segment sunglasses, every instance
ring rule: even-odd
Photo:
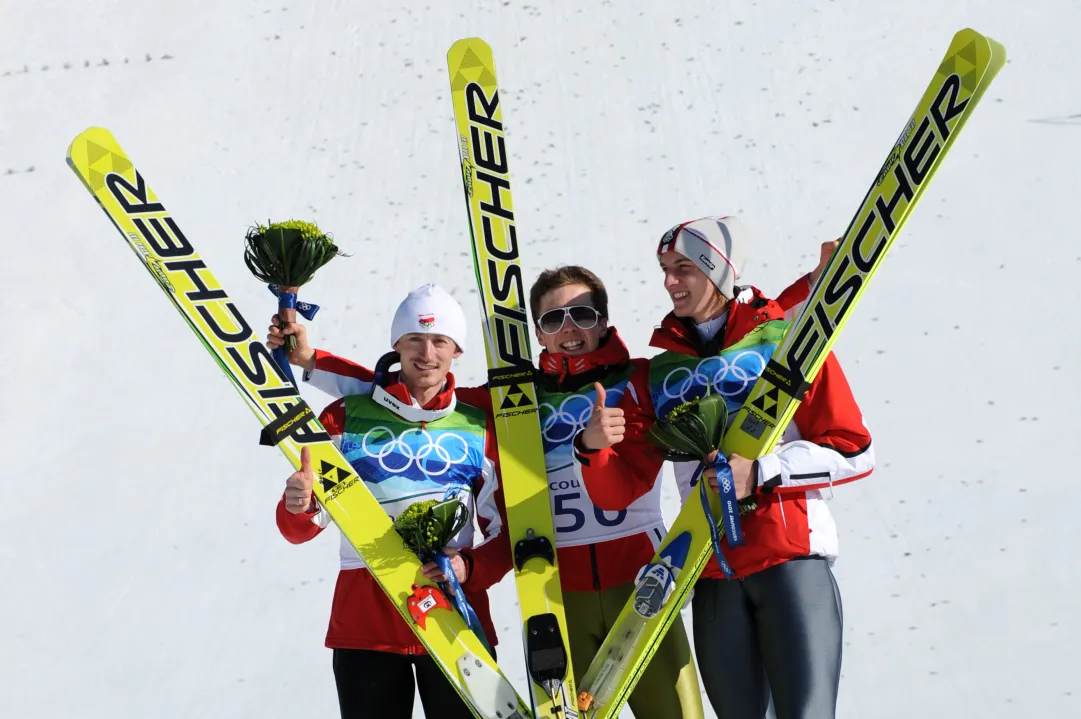
[[[576,305],[572,306],[552,309],[542,314],[536,323],[538,327],[544,334],[554,334],[560,331],[568,316],[578,328],[586,330],[594,328],[599,322],[600,314],[596,309],[590,306]]]

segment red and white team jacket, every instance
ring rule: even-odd
[[[342,536],[340,551],[341,567],[335,589],[326,641],[328,648],[362,649],[405,654],[425,654],[426,650],[392,605],[351,545]],[[472,522],[451,543],[465,556],[470,573],[462,587],[492,645],[497,645],[497,635],[491,619],[487,590],[502,577],[511,563],[509,543],[501,529],[505,526],[505,513],[499,481],[494,429],[489,418],[484,438],[483,476],[475,480],[471,489],[475,516],[485,540],[474,547]],[[351,363],[347,367],[334,357],[321,353],[317,360],[316,384],[340,385],[336,395],[370,394],[373,376],[369,370]],[[436,416],[454,408],[457,399],[453,376],[448,373],[446,389],[421,408],[392,373],[384,390],[402,403],[404,412],[394,414],[421,426],[426,412]],[[283,500],[279,500],[276,512],[277,527],[290,543],[298,544],[314,539],[330,522],[329,515],[320,508],[311,513],[293,514],[286,511]],[[345,401],[337,400],[326,408],[319,419],[340,449],[345,425]],[[347,371],[349,376],[335,374],[333,370]],[[332,371],[324,373],[322,369],[328,365]],[[385,402],[385,407],[392,412],[391,404]]]
[[[734,549],[721,539],[726,558],[738,579],[796,557],[811,555],[825,556],[832,562],[838,554],[837,528],[824,500],[834,487],[869,475],[875,466],[871,438],[839,363],[831,352],[774,451],[758,459],[758,510],[740,517],[746,543]],[[619,405],[625,411],[626,431],[623,442],[596,452],[584,452],[576,442],[575,460],[593,503],[606,510],[622,509],[652,489],[664,460],[644,436],[656,419],[649,391],[635,394],[625,393]],[[752,288],[730,303],[720,348],[728,347],[742,338],[760,323],[785,317],[785,307]],[[695,357],[706,356],[694,325],[669,313],[653,335],[650,346]],[[690,479],[698,463],[677,463],[674,468],[683,502],[690,496]],[[781,296],[790,312],[805,299],[810,284],[800,280]],[[725,576],[712,559],[701,576],[716,579]]]

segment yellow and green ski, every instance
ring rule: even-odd
[[[536,719],[576,719],[575,691],[559,572],[530,347],[530,331],[512,198],[506,146],[492,49],[481,39],[472,38],[458,41],[447,52],[458,147],[470,227],[475,272],[483,304],[483,326],[503,489],[528,670]]]
[[[371,570],[384,592],[479,719],[530,719],[530,710],[460,615],[428,590],[435,589],[421,571],[421,562],[405,546],[385,511],[335,446],[323,427],[192,246],[185,234],[107,129],[91,128],[76,137],[67,151],[69,164],[262,424],[261,444],[278,446],[295,468],[300,468],[300,448],[307,447],[319,478],[314,487],[316,497]]]
[[[748,458],[766,455],[778,441],[853,310],[951,146],[988,87],[1005,62],[1004,46],[967,28],[957,33],[915,110],[892,147],[828,265],[726,433],[720,450],[727,456],[736,453]],[[688,502],[682,509],[652,561],[678,565],[674,591],[660,611],[647,620],[634,609],[634,597],[627,603],[581,682],[579,708],[588,719],[616,718],[670,625],[679,618],[679,612],[713,551],[707,521],[699,502]],[[713,516],[719,514],[719,497],[710,492]]]

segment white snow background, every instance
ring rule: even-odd
[[[455,370],[465,384],[484,380],[479,317],[469,252],[444,53],[459,37],[484,36],[495,49],[526,276],[558,263],[577,262],[597,270],[611,291],[614,322],[637,355],[668,307],[652,252],[667,226],[705,214],[738,213],[760,238],[747,279],[773,294],[813,266],[819,243],[842,233],[957,30],[970,26],[1004,43],[1010,58],[955,145],[839,341],[837,351],[874,435],[878,468],[872,477],[837,489],[832,505],[841,531],[845,645],[840,718],[1072,717],[1081,714],[1077,505],[1081,489],[1072,451],[1079,425],[1077,189],[1081,162],[1081,67],[1075,44],[1081,9],[1076,0],[709,2],[381,2],[38,0],[0,5],[0,192],[3,349],[0,353],[0,717],[333,717],[337,709],[325,632],[337,564],[337,532],[297,548],[279,537],[272,514],[290,467],[278,451],[257,445],[258,424],[63,161],[70,139],[92,124],[110,128],[249,320],[262,331],[276,305],[242,263],[242,234],[255,221],[314,218],[351,254],[321,270],[303,296],[324,306],[310,330],[316,344],[370,364],[386,349],[391,313],[408,288],[440,281],[468,307],[474,348]],[[512,582],[509,576],[492,591],[503,667],[525,689]],[[304,395],[319,409],[329,398],[306,386]],[[669,483],[665,516],[678,511]]]

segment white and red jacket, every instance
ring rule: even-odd
[[[392,605],[349,542],[342,535],[340,547],[340,570],[335,589],[326,643],[329,648],[361,649],[408,654],[424,654],[426,650]],[[464,555],[470,574],[462,587],[492,645],[498,644],[486,590],[500,579],[511,562],[509,544],[502,530],[506,522],[498,476],[498,458],[495,448],[495,434],[489,417],[478,446],[483,445],[483,458],[476,458],[480,475],[472,478],[465,490],[471,497],[472,511],[485,538],[475,547],[472,521],[450,543]],[[423,407],[419,406],[393,372],[382,389],[401,404],[396,412],[393,402],[383,402],[381,408],[420,430],[453,411],[459,399],[466,405],[474,405],[456,392],[453,375],[448,374],[445,389]],[[342,397],[371,394],[374,375],[364,367],[318,352],[316,371],[304,378]],[[411,478],[397,475],[372,488],[389,512],[401,511],[409,502],[432,498],[440,499],[439,492],[445,490],[424,473],[417,474],[416,492],[408,492]],[[297,544],[312,540],[331,522],[323,508],[300,514],[289,513],[280,499],[276,512],[277,527],[289,542]],[[325,409],[319,419],[340,449],[346,429],[346,399],[338,399]],[[377,427],[379,437],[386,438],[386,427]],[[399,493],[401,500],[383,495]],[[418,462],[412,472],[422,472]]]
[[[591,502],[573,468],[571,441],[576,430],[586,425],[595,397],[593,382],[598,380],[607,390],[610,405],[626,392],[633,394],[648,393],[648,360],[632,358],[614,326],[595,351],[574,357],[542,351],[538,384],[546,465],[549,482],[562,591],[598,591],[634,580],[640,568],[649,562],[666,531],[660,505],[660,484],[616,512],[605,512]],[[315,371],[304,379],[332,396],[358,393],[368,386],[367,370],[347,360],[317,349]],[[492,415],[491,396],[486,387],[457,388],[458,398]],[[487,566],[485,570],[494,573],[490,585],[512,569],[511,557],[508,549],[505,567]]]
[[[746,543],[732,549],[723,538],[721,547],[737,579],[796,557],[819,554],[833,560],[838,554],[837,530],[823,496],[835,486],[864,477],[873,471],[874,460],[871,439],[845,377],[835,357],[830,353],[774,451],[757,459],[758,510],[740,517]],[[596,452],[576,451],[575,458],[592,501],[606,510],[617,510],[652,490],[663,461],[658,451],[645,437],[656,418],[649,391],[632,396],[625,393],[619,405],[624,411],[626,430],[623,442]],[[693,324],[669,314],[652,336],[651,346],[692,357],[705,357],[738,341],[761,323],[785,318],[784,307],[751,288],[730,303],[722,334],[707,345],[701,341]],[[690,479],[698,463],[676,463],[674,468],[683,502],[690,496]],[[790,308],[805,298],[809,285],[800,280],[781,296]],[[708,578],[724,578],[719,566],[712,559],[701,576]]]

